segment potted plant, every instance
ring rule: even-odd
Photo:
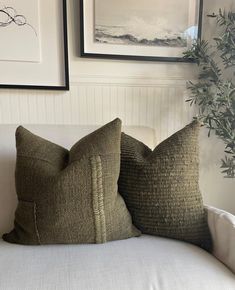
[[[184,57],[193,58],[199,66],[199,77],[197,82],[189,82],[188,87],[191,93],[188,101],[192,105],[197,104],[199,109],[198,118],[205,124],[208,129],[208,137],[213,130],[218,137],[222,139],[225,145],[225,157],[222,161],[221,167],[226,178],[235,178],[235,13],[231,12],[227,13],[220,10],[216,20],[220,32],[218,36],[213,38],[212,42],[201,40],[193,44],[192,48],[184,53]]]

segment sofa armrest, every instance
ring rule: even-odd
[[[212,236],[213,248],[212,254],[223,263],[228,267],[235,273],[235,216],[225,211],[209,206],[204,206],[208,213],[208,223],[210,231]]]

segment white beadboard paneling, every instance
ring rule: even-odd
[[[29,123],[46,124],[103,124],[117,117],[121,118],[124,125],[145,126],[156,129],[158,143],[182,127],[192,119],[192,111],[189,106],[185,101],[186,95],[185,80],[175,78],[167,79],[123,78],[119,77],[116,79],[102,76],[96,78],[93,76],[88,77],[81,76],[73,78],[70,92],[53,92],[39,91],[17,90],[0,90],[0,122],[4,124],[9,123],[25,124]]]
[[[138,76],[124,76],[118,75],[114,76],[110,75],[94,75],[78,74],[80,75],[75,75],[71,76],[71,83],[72,85],[81,84],[104,85],[115,86],[139,86],[143,87],[147,86],[160,86],[162,87],[171,85],[178,86],[185,86],[185,80],[181,77],[173,76],[165,78],[166,77],[154,77],[146,76],[148,77]]]

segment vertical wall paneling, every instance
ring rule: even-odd
[[[0,122],[4,124],[10,123],[21,124],[37,123],[42,124],[103,124],[116,117],[120,117],[125,125],[136,126],[146,126],[156,129],[156,137],[158,142],[165,138],[182,127],[192,119],[192,111],[185,102],[185,96],[186,92],[184,80],[171,79],[155,80],[128,78],[113,79],[105,76],[97,78],[93,77],[74,77],[70,92],[57,92],[5,90],[0,91]]]

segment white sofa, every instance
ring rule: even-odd
[[[158,237],[144,235],[140,237],[98,245],[61,245],[39,246],[24,246],[9,244],[0,240],[0,290],[235,290],[235,243],[235,217],[223,211],[210,207],[206,207],[208,212],[208,221],[213,240],[213,256],[196,246],[179,241]],[[17,202],[14,186],[15,144],[14,136],[16,125],[0,125],[0,235],[10,230],[13,226],[14,212]],[[30,125],[25,127],[37,134],[68,148],[79,139],[97,128],[93,127],[54,125]],[[143,141],[152,148],[155,143],[153,130],[146,128],[129,128],[123,129],[129,134]]]

